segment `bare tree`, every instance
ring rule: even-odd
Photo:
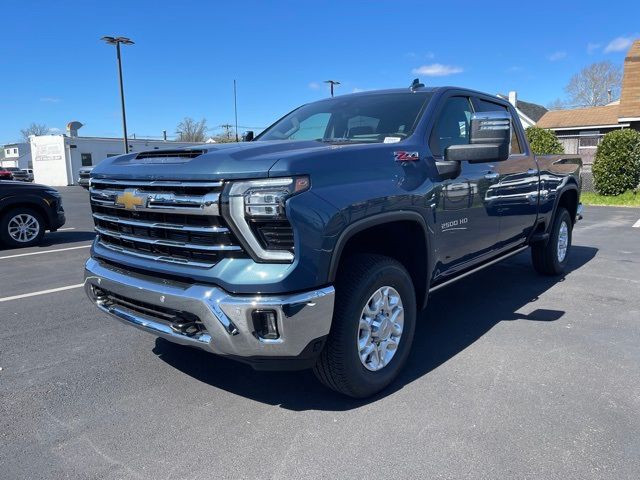
[[[29,136],[33,135],[37,136],[49,134],[49,129],[46,125],[33,122],[27,128],[19,130],[25,142],[29,142]]]
[[[546,106],[548,110],[560,110],[564,109],[569,108],[569,106],[566,101],[559,98],[558,98],[553,101],[547,104],[547,106]]]
[[[570,103],[582,106],[597,106],[609,103],[609,98],[614,99],[619,98],[622,78],[622,69],[608,61],[604,61],[589,65],[573,76],[569,82],[565,89],[570,98]],[[611,93],[607,93],[610,89]]]
[[[178,141],[189,142],[204,142],[206,139],[206,133],[208,129],[206,119],[204,118],[199,121],[196,121],[190,117],[186,117],[176,126],[176,133],[178,136]]]

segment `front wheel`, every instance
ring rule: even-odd
[[[11,248],[29,247],[38,244],[44,235],[45,231],[45,225],[42,216],[37,212],[27,208],[19,207],[6,213],[0,220],[0,241]]]
[[[368,397],[382,390],[395,379],[406,362],[414,336],[416,317],[416,306],[415,293],[411,278],[403,265],[391,258],[378,255],[356,255],[346,261],[336,282],[336,303],[331,331],[326,344],[314,368],[314,373],[323,384],[343,394],[358,398]]]
[[[546,244],[536,244],[532,245],[532,262],[534,267],[537,272],[545,275],[559,275],[564,273],[568,259],[569,253],[571,247],[573,222],[567,208],[559,207],[555,214],[549,239]]]

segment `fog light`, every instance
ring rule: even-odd
[[[273,310],[254,310],[252,313],[252,317],[254,325],[255,331],[259,338],[270,340],[274,340],[279,338],[279,334],[277,326],[277,313]]]

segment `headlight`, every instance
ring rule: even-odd
[[[231,227],[244,243],[249,252],[258,260],[266,261],[289,262],[293,260],[293,253],[285,242],[278,239],[278,235],[283,235],[283,238],[290,238],[291,250],[293,246],[291,227],[286,217],[285,208],[286,200],[292,196],[309,189],[310,183],[309,178],[305,176],[280,178],[233,182],[227,190],[225,201],[228,202],[228,220]]]

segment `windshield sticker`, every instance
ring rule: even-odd
[[[387,144],[390,143],[396,143],[400,141],[402,139],[399,137],[385,137],[383,143]]]

